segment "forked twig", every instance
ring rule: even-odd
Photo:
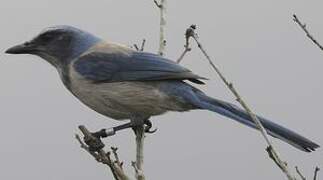
[[[144,47],[146,42],[146,39],[143,39],[141,44],[140,49],[137,44],[133,44],[133,47],[138,51],[144,51]]]

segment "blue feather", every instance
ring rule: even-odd
[[[206,79],[194,74],[189,70],[171,61],[160,56],[149,53],[137,52],[132,52],[129,56],[128,54],[114,53],[102,53],[91,53],[80,58],[74,63],[74,67],[76,71],[86,78],[96,82],[110,82],[133,81],[145,81],[168,80],[190,80],[197,83],[203,83],[197,79]]]

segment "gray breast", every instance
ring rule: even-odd
[[[76,72],[70,69],[70,91],[82,102],[92,109],[102,114],[117,120],[128,119],[135,116],[148,117],[164,113],[170,110],[175,111],[182,111],[187,110],[187,108],[183,108],[181,103],[173,100],[175,99],[159,89],[160,82],[124,82],[102,83],[94,83],[84,78]]]

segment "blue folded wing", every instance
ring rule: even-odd
[[[197,75],[196,75],[189,70],[167,59],[155,54],[142,52],[131,52],[130,54],[112,53],[92,52],[81,57],[74,62],[73,66],[76,71],[84,77],[95,82],[111,82],[134,81],[146,81],[169,80],[188,80],[200,84],[204,83],[198,79],[206,79]]]

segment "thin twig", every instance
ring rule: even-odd
[[[146,40],[144,39],[143,38],[141,46],[140,51],[144,51],[144,48]]]
[[[300,176],[302,180],[306,180],[306,179],[300,171],[296,165],[295,167],[296,171],[299,176]]]
[[[144,48],[146,40],[144,39],[143,39],[141,44],[140,49],[137,44],[133,44],[133,47],[138,51],[144,51]]]
[[[138,48],[137,44],[135,44],[133,45],[136,50],[139,51],[140,51],[139,46]]]
[[[188,28],[187,29],[185,33],[185,41],[184,50],[183,52],[177,60],[177,61],[175,62],[180,63],[186,54],[187,52],[191,51],[191,48],[188,46],[190,45],[189,42],[190,37],[193,37],[195,32],[193,31],[196,29],[196,25],[192,25]]]
[[[161,8],[161,5],[155,0],[154,1],[155,5],[159,8]]]
[[[101,151],[100,149],[98,153],[102,158],[102,162],[110,167],[111,170],[115,178],[115,179],[120,180],[128,180],[130,179],[125,173],[122,168],[117,165],[119,164],[114,163],[112,159],[111,161],[110,154],[110,152],[105,152],[102,148]]]
[[[316,167],[314,173],[314,175],[313,180],[317,180],[317,176],[319,170],[320,172],[320,168],[318,167]]]
[[[293,20],[299,25],[306,34],[307,37],[316,45],[323,51],[323,46],[312,36],[308,30],[307,30],[305,22],[304,24],[300,21],[296,15],[295,13],[293,16]]]
[[[275,152],[274,154],[271,146],[268,146],[266,149],[267,152],[269,156],[276,164],[282,171],[284,171],[284,167],[276,160],[277,158]],[[286,164],[285,162],[284,164]]]
[[[132,161],[131,164],[134,169],[136,174],[138,174],[138,169],[135,161]]]
[[[165,33],[166,23],[166,0],[161,0],[159,4],[156,0],[153,1],[160,10],[160,24],[159,47],[158,54],[162,56],[164,55],[164,53],[166,45]]]
[[[117,152],[118,148],[116,147],[111,147],[111,149],[115,159],[115,163],[122,169],[123,167],[123,162],[120,161],[119,156]]]
[[[211,66],[216,72],[220,77],[221,79],[234,95],[236,99],[246,111],[256,125],[258,129],[261,133],[265,140],[268,146],[267,150],[269,154],[269,155],[279,167],[285,174],[289,180],[295,180],[295,179],[291,174],[287,165],[288,164],[283,161],[282,161],[269,138],[267,132],[256,115],[253,112],[245,102],[241,96],[238,92],[234,87],[233,84],[226,79],[220,70],[213,62],[211,58],[203,47],[201,43],[199,41],[198,36],[196,32],[193,32],[191,37],[193,38]]]

